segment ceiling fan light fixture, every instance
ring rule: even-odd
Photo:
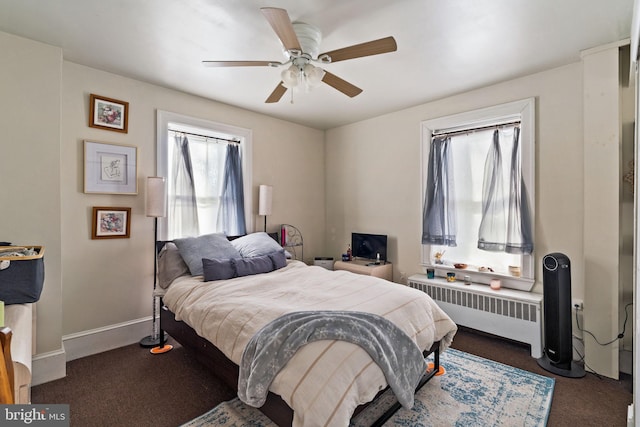
[[[324,70],[318,67],[316,67],[311,64],[306,64],[304,68],[304,72],[306,83],[309,87],[315,87],[319,85],[322,81],[325,74]]]
[[[300,71],[297,66],[293,65],[282,71],[281,78],[285,87],[291,89],[295,87],[299,84],[300,75]]]

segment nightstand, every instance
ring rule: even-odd
[[[334,264],[334,270],[344,270],[359,274],[367,275],[384,279],[389,281],[393,281],[393,268],[391,262],[382,262],[378,265],[374,265],[375,261],[371,260],[366,260],[357,259],[350,261],[336,261]]]

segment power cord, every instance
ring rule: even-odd
[[[634,303],[628,303],[625,307],[625,318],[622,331],[617,337],[610,341],[606,343],[600,343],[593,333],[589,331],[585,330],[580,327],[578,314],[576,309],[576,324],[579,330],[587,333],[592,336],[597,343],[602,346],[610,345],[612,343],[618,340],[623,338],[626,330],[626,326],[628,319],[628,313],[627,309]],[[593,374],[593,375],[602,380],[604,377],[588,366],[585,360],[585,356],[574,345],[572,346],[575,351],[580,357],[579,362],[582,362],[589,373]],[[579,337],[575,335],[572,335],[572,338],[582,342],[584,341],[583,338]]]
[[[585,355],[581,354],[579,350],[574,346],[573,347],[573,348],[580,357],[579,362],[582,362],[587,370],[587,372],[592,374],[601,380],[605,377],[598,373],[594,370],[584,361]],[[574,336],[574,338],[581,340],[580,339],[580,338]]]
[[[626,326],[628,319],[629,314],[628,313],[628,307],[632,306],[634,302],[632,302],[625,305],[625,318],[622,331],[617,336],[617,337],[605,343],[601,343],[592,332],[584,329],[580,326],[577,309],[575,316],[576,324],[579,330],[592,336],[595,341],[601,346],[605,346],[609,345],[618,340],[623,338],[626,331]],[[579,339],[581,338],[575,337]]]

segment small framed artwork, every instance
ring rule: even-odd
[[[84,140],[84,193],[113,194],[124,194],[133,195],[137,194],[137,147],[133,146],[89,141]]]
[[[130,238],[131,208],[127,207],[93,207],[92,222],[92,239]]]
[[[118,132],[128,133],[128,109],[129,103],[127,102],[92,94],[90,94],[90,115],[89,126]]]

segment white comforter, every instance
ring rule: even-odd
[[[204,283],[201,277],[182,276],[173,282],[164,297],[164,302],[179,320],[183,320],[222,351],[229,359],[239,365],[246,345],[252,336],[265,324],[289,312],[311,310],[344,310],[369,312],[383,316],[400,326],[422,350],[429,348],[435,341],[441,340],[441,351],[449,346],[456,331],[456,325],[426,294],[415,289],[376,278],[343,271],[330,271],[320,267],[310,267],[298,261],[292,261],[284,268],[270,273]],[[269,389],[281,396],[294,411],[293,426],[347,426],[354,410],[360,404],[368,402],[387,385],[383,373],[362,348],[343,341],[318,341],[302,347],[277,376]]]

